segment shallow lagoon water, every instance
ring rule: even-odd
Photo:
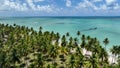
[[[49,18],[33,17],[22,17],[24,18],[20,17],[22,18],[0,18],[0,23],[9,24],[14,24],[14,23],[18,25],[24,25],[29,27],[33,27],[36,30],[40,29],[39,28],[39,26],[42,26],[43,27],[43,31],[51,31],[58,32],[62,35],[66,33],[67,32],[69,32],[71,36],[76,37],[77,37],[76,35],[77,31],[80,31],[82,34],[89,35],[92,37],[97,37],[100,41],[103,47],[102,40],[103,42],[104,38],[108,38],[110,42],[107,47],[108,48],[110,48],[114,45],[120,45],[120,18],[78,18],[80,17],[76,18],[64,18],[60,17],[62,18],[56,17],[52,18],[48,17]],[[96,27],[98,28],[94,30],[94,29],[92,28],[96,28]],[[93,30],[89,30],[91,27]]]

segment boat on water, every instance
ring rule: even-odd
[[[95,28],[91,28],[88,30],[96,30],[98,28],[96,27]]]

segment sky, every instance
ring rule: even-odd
[[[120,0],[0,0],[0,16],[120,16]]]

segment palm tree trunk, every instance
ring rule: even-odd
[[[106,49],[106,44],[105,46],[105,51]]]
[[[114,63],[114,54],[112,54],[112,63]]]

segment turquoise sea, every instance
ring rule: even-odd
[[[82,34],[89,35],[92,37],[96,37],[100,40],[101,44],[102,44],[102,43],[104,39],[104,38],[108,38],[110,42],[107,47],[107,48],[111,48],[114,45],[120,45],[120,17],[107,17],[109,18],[105,17],[14,17],[10,18],[11,17],[7,18],[0,18],[0,23],[9,24],[14,24],[14,23],[18,25],[24,25],[29,27],[33,27],[36,30],[40,29],[39,28],[39,26],[42,26],[43,27],[43,31],[51,31],[58,32],[62,35],[67,33],[65,32],[69,32],[71,36],[76,37],[77,37],[76,35],[77,31],[80,31]],[[98,29],[95,29],[96,28]]]

